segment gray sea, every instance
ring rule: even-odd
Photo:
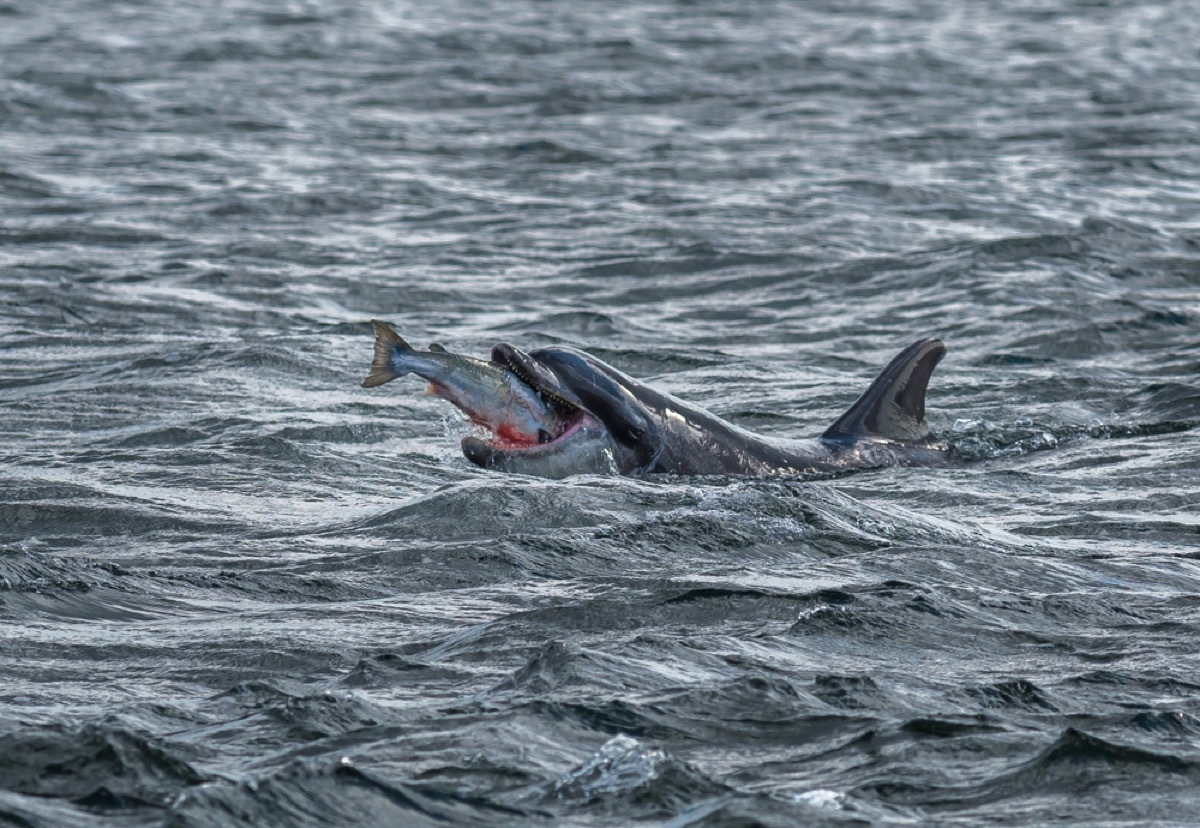
[[[0,826],[396,826],[1197,825],[1200,815],[1200,10],[1193,0],[735,2],[731,0],[446,0],[280,0],[0,0]],[[484,356],[494,343],[572,345],[753,431],[785,439],[819,435],[899,349],[923,335],[941,336],[950,350],[929,387],[928,421],[954,448],[954,464],[810,478],[575,477],[555,482],[476,469],[457,448],[470,426],[413,378],[362,390],[377,316],[411,340]]]

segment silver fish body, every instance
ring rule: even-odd
[[[434,344],[428,351],[418,351],[405,342],[391,327],[378,320],[372,320],[376,336],[374,357],[368,376],[362,382],[363,387],[375,387],[412,372],[430,382],[430,392],[449,401],[466,414],[472,422],[490,429],[500,441],[523,445],[545,442],[556,436],[561,429],[561,420],[548,401],[504,367],[494,363],[449,352]]]

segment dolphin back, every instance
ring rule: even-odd
[[[884,369],[864,393],[821,437],[827,441],[844,442],[874,438],[903,443],[925,443],[933,439],[925,420],[925,396],[931,374],[946,352],[944,344],[938,338],[926,338],[913,343],[898,354]]]

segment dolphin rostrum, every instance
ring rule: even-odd
[[[476,423],[492,431],[488,436],[465,436],[461,447],[468,460],[484,468],[555,478],[584,473],[715,475],[768,475],[787,472],[817,474],[888,466],[937,465],[947,462],[948,447],[932,435],[925,422],[925,395],[930,376],[946,350],[938,338],[924,338],[906,347],[890,362],[856,402],[818,438],[795,441],[769,441],[676,398],[651,389],[587,353],[569,347],[545,347],[526,352],[504,342],[493,347],[489,363],[473,360],[479,367],[488,366],[486,388],[500,389],[491,396],[477,387],[473,393],[444,394]],[[448,357],[466,360],[435,345],[430,352],[414,352],[386,324],[375,321],[377,350],[365,386],[379,385],[407,372],[417,373],[439,386],[434,364],[442,371]],[[530,400],[534,395],[542,404],[524,403],[537,417],[513,418],[498,410],[517,398]],[[505,422],[502,431],[492,424]],[[508,375],[498,381],[498,370]]]

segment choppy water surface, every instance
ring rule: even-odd
[[[4,0],[0,23],[0,823],[19,825],[813,824],[1191,822],[1200,810],[1200,51],[1200,19],[1187,1],[1041,4],[644,2],[208,3]],[[893,353],[922,334],[941,334],[951,350],[930,387],[930,421],[965,461],[953,468],[886,470],[823,480],[577,478],[553,482],[480,472],[458,454],[459,421],[411,379],[364,391],[374,315],[413,339],[482,355],[495,342],[572,344],[756,431],[787,437],[814,436],[845,408]]]

